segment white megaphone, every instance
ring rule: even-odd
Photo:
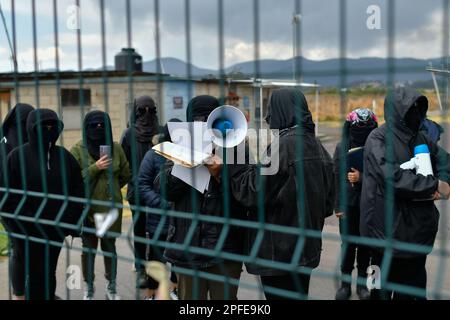
[[[414,157],[410,160],[400,165],[400,168],[406,170],[416,170],[416,174],[420,174],[424,176],[433,175],[433,171],[431,162],[430,153],[427,145],[425,144],[415,146],[414,151]]]
[[[212,134],[212,139],[214,144],[220,147],[227,148],[232,148],[240,144],[245,138],[247,134],[247,121],[243,113],[238,108],[228,105],[224,105],[213,110],[209,116],[206,124],[207,128]]]

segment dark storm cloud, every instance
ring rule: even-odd
[[[364,52],[373,47],[387,45],[383,41],[387,36],[388,1],[372,0],[346,0],[347,53],[351,55],[360,52]],[[339,45],[340,1],[334,0],[302,0],[301,4],[302,18],[302,43],[305,48],[311,47],[324,48],[338,53]],[[295,0],[260,0],[259,5],[260,29],[260,40],[276,44],[292,44],[292,26],[291,21],[295,6]],[[254,12],[252,0],[225,0],[223,4],[224,31],[225,43],[231,39],[252,42],[254,38],[253,27]],[[429,20],[432,13],[439,9],[443,2],[439,0],[395,0],[395,33],[397,38],[423,27]],[[198,39],[218,36],[218,1],[206,0],[191,0],[191,14],[192,36]],[[161,24],[164,32],[183,37],[185,33],[185,0],[165,0],[159,2],[160,6]],[[133,29],[139,28],[140,24],[145,21],[154,21],[154,1],[134,0],[132,4]],[[367,15],[366,10],[369,5],[377,5],[381,8],[382,30],[369,30],[366,26]],[[118,22],[115,27],[123,30],[124,24],[125,1],[107,1],[107,9]]]

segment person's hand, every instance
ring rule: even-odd
[[[450,195],[450,187],[448,183],[443,181],[439,180],[437,193],[439,194],[439,199],[435,199],[437,200],[444,199],[446,200],[449,199]]]
[[[223,165],[222,159],[216,155],[214,155],[205,161],[205,165],[209,172],[216,180],[220,180],[220,176]]]
[[[336,212],[335,214],[337,218],[342,218],[344,216],[344,212]]]
[[[438,191],[436,191],[433,196],[433,200],[436,201],[441,200],[441,196]]]
[[[356,183],[360,181],[360,172],[357,170],[353,168],[350,169],[353,171],[348,173],[348,178],[349,182],[353,185],[355,183]]]
[[[112,162],[108,155],[104,155],[95,163],[98,169],[100,170],[104,170],[108,168],[111,164]]]

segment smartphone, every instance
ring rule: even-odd
[[[111,146],[105,145],[101,145],[100,148],[100,158],[101,158],[106,155],[107,155],[108,158],[111,159]]]

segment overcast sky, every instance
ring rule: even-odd
[[[441,57],[443,50],[443,17],[442,0],[395,0],[395,56],[400,57],[431,58]],[[347,30],[346,53],[348,57],[385,57],[387,53],[387,22],[388,14],[387,1],[373,0],[347,0],[346,21]],[[306,58],[317,60],[339,57],[340,44],[339,33],[339,0],[301,0],[301,12],[302,52]],[[295,0],[259,0],[260,30],[260,58],[265,59],[288,59],[292,57],[293,30],[292,18],[295,8]],[[254,45],[254,23],[253,0],[224,0],[224,62],[226,67],[238,62],[253,60],[255,52]],[[218,69],[219,63],[218,0],[191,0],[191,39],[192,63],[199,67]],[[185,0],[160,0],[160,10],[161,56],[186,59]],[[82,67],[101,67],[100,0],[81,0]],[[146,61],[155,58],[155,37],[154,0],[131,0],[132,22],[132,44]],[[40,0],[36,2],[37,40],[37,52],[40,68],[55,68],[53,21],[53,0]],[[112,65],[114,55],[127,45],[125,0],[105,0],[107,56],[108,64]],[[31,0],[16,0],[16,14],[18,61],[20,70],[34,70],[32,30]],[[61,69],[77,69],[78,63],[76,32],[67,27],[69,6],[74,4],[75,0],[58,0],[58,19],[61,65]],[[10,71],[12,66],[4,29],[1,23],[0,28],[0,72]],[[369,30],[366,24],[369,15],[366,11],[370,5],[380,6],[381,29]],[[0,0],[5,15],[8,28],[11,34],[11,0]]]

